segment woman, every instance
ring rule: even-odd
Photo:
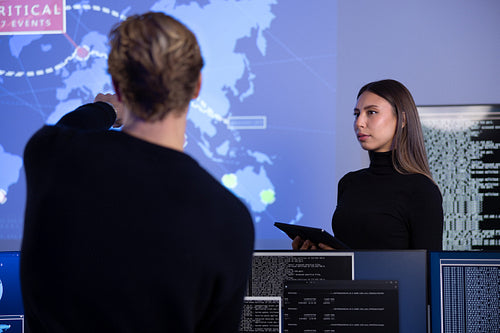
[[[405,86],[394,80],[383,80],[370,83],[362,87],[357,96],[357,102],[354,112],[354,130],[361,147],[369,152],[370,167],[349,173],[339,181],[337,205],[332,221],[332,228],[335,236],[354,249],[416,249],[441,250],[443,221],[442,198],[439,188],[432,179],[425,150],[422,131],[416,106],[411,94]],[[309,241],[296,238],[291,245],[295,249],[332,249],[323,244],[314,244]]]

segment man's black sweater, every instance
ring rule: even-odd
[[[25,166],[28,190],[24,232],[21,254],[21,280],[26,319],[32,332],[237,332],[253,252],[254,232],[251,216],[243,204],[190,157],[184,153],[146,142],[121,132],[108,130],[115,120],[114,110],[104,102],[85,105],[67,115],[55,126],[45,126],[33,136],[25,149]]]

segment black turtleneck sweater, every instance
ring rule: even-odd
[[[442,198],[440,191],[436,184],[427,177],[421,174],[400,174],[393,168],[391,152],[381,153],[370,152],[370,164],[369,168],[348,173],[339,181],[337,206],[332,221],[332,228],[335,236],[354,249],[414,249],[441,250],[443,221]]]

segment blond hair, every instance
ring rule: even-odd
[[[201,69],[204,64],[196,37],[187,27],[172,17],[159,12],[149,12],[142,15],[135,15],[128,18],[112,29],[110,33],[110,42],[111,48],[108,60],[108,70],[125,103],[134,115],[144,120],[152,122],[163,119],[172,110],[182,110],[187,107],[196,90]]]

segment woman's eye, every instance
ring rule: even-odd
[[[368,114],[375,114],[378,112],[371,110],[370,111],[369,109]]]

